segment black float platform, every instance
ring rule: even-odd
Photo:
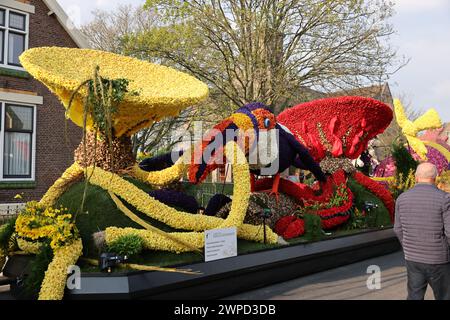
[[[207,263],[198,263],[182,267],[202,272],[202,275],[188,275],[176,273],[154,272],[136,272],[107,274],[101,273],[82,273],[81,289],[68,292],[66,298],[73,299],[216,299],[304,276],[310,274],[394,252],[400,249],[400,245],[392,229],[385,229],[306,244],[289,246],[284,248],[253,253]]]

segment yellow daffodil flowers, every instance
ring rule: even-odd
[[[207,85],[187,74],[173,69],[133,58],[96,50],[53,47],[40,47],[25,51],[20,57],[21,65],[35,78],[43,83],[58,96],[67,108],[72,95],[84,81],[88,80],[92,75],[94,68],[98,66],[103,77],[109,79],[116,79],[123,78],[129,80],[129,90],[138,94],[128,95],[120,106],[113,125],[116,137],[124,135],[130,135],[168,116],[177,116],[184,108],[197,104],[208,97],[208,89]],[[83,109],[85,92],[81,91],[76,95],[69,112],[69,117],[76,125],[83,126]],[[92,120],[89,115],[87,122],[88,127],[92,126]]]

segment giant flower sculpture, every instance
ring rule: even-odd
[[[72,104],[68,112],[70,119],[80,126],[86,121],[91,133],[92,144],[102,144],[92,135],[95,125],[91,114],[84,119],[83,102],[88,92],[79,89],[81,84],[90,77],[94,68],[98,67],[103,77],[111,79],[125,78],[130,81],[130,89],[138,93],[134,95],[128,95],[123,99],[113,120],[113,135],[119,145],[119,158],[132,149],[127,148],[128,136],[140,129],[164,117],[177,115],[182,109],[201,101],[207,97],[208,89],[206,85],[191,76],[175,70],[135,59],[101,51],[60,48],[37,48],[25,52],[21,57],[22,64],[33,76],[45,84],[60,97],[67,108]],[[82,156],[91,157],[92,152],[76,157],[76,161],[48,191],[40,202],[51,206],[64,191],[71,182],[84,173],[89,177],[89,182],[111,192],[150,217],[177,229],[190,230],[194,232],[169,234],[150,228],[146,230],[118,230],[113,228],[106,231],[107,239],[112,241],[118,234],[143,233],[147,248],[177,252],[188,251],[202,248],[203,242],[202,231],[223,226],[235,226],[239,228],[238,235],[245,239],[263,241],[258,226],[242,225],[247,206],[249,194],[249,171],[245,156],[240,155],[239,147],[232,140],[224,149],[229,161],[235,164],[233,171],[236,179],[232,209],[232,213],[226,220],[213,217],[194,215],[176,210],[156,200],[137,187],[120,177],[119,170],[108,170],[103,165],[104,159],[92,158],[85,163]],[[149,174],[135,167],[131,174],[153,185],[163,185],[180,179],[188,169],[188,164],[192,161],[190,152],[185,152],[184,156],[172,167],[163,171]],[[277,242],[277,235],[269,233],[269,242]],[[83,152],[82,145],[77,152]],[[102,151],[109,151],[105,146]]]
[[[408,142],[408,150],[416,161],[428,161],[436,165],[440,174],[449,169],[450,157],[450,147],[446,141],[438,138],[440,133],[442,133],[442,122],[439,115],[435,109],[431,109],[414,121],[409,120],[406,115],[404,108],[400,100],[396,99],[394,103],[396,118],[399,125]],[[396,171],[395,160],[391,157],[386,157],[377,167],[374,175],[378,178],[389,178],[394,176]],[[417,136],[422,130],[427,130],[425,134],[421,136]]]
[[[106,190],[122,212],[136,223],[140,224],[143,229],[123,228],[112,227],[105,230],[105,239],[108,244],[125,235],[141,236],[145,248],[179,253],[201,249],[204,245],[203,230],[225,227],[237,227],[239,238],[263,242],[261,226],[243,224],[248,204],[250,189],[249,167],[244,154],[233,140],[224,146],[224,155],[233,165],[233,174],[235,178],[233,202],[230,215],[226,219],[186,213],[165,205],[122,177],[123,173],[130,174],[151,184],[159,186],[178,180],[187,172],[192,153],[187,151],[174,166],[161,172],[147,174],[137,167],[128,171],[135,163],[131,150],[130,136],[139,130],[165,117],[178,115],[180,111],[205,99],[208,94],[208,87],[197,79],[173,69],[110,53],[92,50],[47,47],[30,49],[20,56],[21,63],[31,75],[43,83],[60,98],[67,110],[67,116],[76,124],[84,128],[84,139],[75,153],[75,161],[44,195],[39,204],[50,208],[73,183],[85,178],[92,184]],[[81,243],[78,239],[55,252],[54,263],[50,264],[41,289],[40,299],[58,299],[63,296],[65,273],[69,264],[73,264],[81,253]],[[176,229],[191,231],[170,233],[157,229],[134,214],[122,203],[120,199],[152,218]],[[116,84],[121,85],[128,84],[127,90],[123,90],[116,104],[110,103],[111,108],[105,108],[105,97],[111,98]],[[267,242],[276,243],[279,236],[267,229]],[[98,115],[91,111],[109,113],[108,117],[101,118],[105,123],[98,123]],[[103,109],[87,108],[88,102]],[[92,92],[98,94],[92,102]]]
[[[301,201],[306,208],[313,207],[322,220],[322,228],[331,229],[349,220],[354,198],[348,186],[348,178],[352,178],[383,201],[391,216],[392,221],[394,212],[394,201],[389,192],[380,184],[356,171],[350,160],[358,158],[367,147],[370,140],[385,130],[393,120],[393,113],[389,106],[379,101],[370,98],[360,97],[339,97],[318,100],[298,105],[284,111],[277,118],[277,122],[287,128],[299,142],[306,146],[316,161],[320,163],[322,170],[330,175],[329,179],[325,182],[312,188],[303,184],[297,184],[287,180],[281,180],[280,185],[281,191]],[[272,182],[268,179],[258,181],[257,190],[266,189]],[[331,199],[336,196],[336,189],[339,197],[344,200],[338,205],[330,205]]]

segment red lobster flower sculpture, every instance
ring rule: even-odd
[[[393,220],[394,208],[394,201],[389,192],[380,184],[356,171],[349,160],[358,158],[367,147],[369,141],[385,130],[393,119],[392,109],[387,105],[371,98],[346,96],[342,97],[322,99],[298,105],[284,111],[277,118],[277,122],[289,129],[298,141],[307,147],[312,157],[321,164],[322,170],[332,176],[325,182],[312,188],[286,180],[280,181],[280,190],[285,193],[294,197],[306,205],[311,203],[326,204],[337,190],[347,195],[343,206],[329,208],[325,206],[316,212],[322,219],[322,228],[331,229],[343,223],[349,219],[350,215],[349,211],[353,204],[353,194],[347,186],[347,180],[350,175],[360,184],[380,198],[385,204]],[[256,190],[270,188],[270,179],[258,180]]]

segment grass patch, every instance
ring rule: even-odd
[[[370,202],[377,205],[379,207],[372,210],[369,214],[367,218],[368,226],[371,228],[380,228],[392,225],[389,212],[382,201],[377,197],[361,185],[352,178],[348,178],[348,185],[350,189],[354,195],[356,208],[361,211],[365,210],[364,202]]]

